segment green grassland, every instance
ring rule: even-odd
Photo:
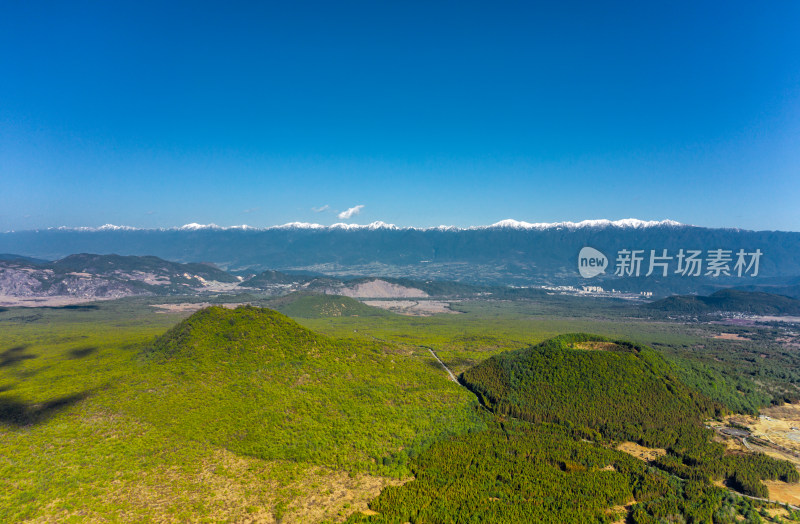
[[[309,332],[278,313],[270,313],[271,329],[254,330],[251,338],[237,339],[242,353],[220,359],[218,342],[241,335],[237,321],[261,310],[211,308],[189,321],[196,352],[182,357],[162,353],[174,334],[175,315],[154,314],[138,303],[104,303],[81,309],[9,309],[0,315],[0,453],[1,482],[0,521],[17,521],[24,517],[84,521],[103,515],[127,521],[161,520],[163,514],[178,520],[212,518],[238,520],[239,506],[219,499],[214,485],[233,483],[234,501],[245,500],[254,513],[270,516],[295,511],[305,498],[315,494],[314,482],[324,486],[334,472],[375,486],[374,474],[390,479],[408,475],[407,460],[436,438],[484,425],[476,413],[474,397],[447,379],[427,352],[411,352],[386,344],[336,340]],[[224,468],[215,470],[219,455],[236,464],[234,480],[226,480]],[[258,347],[258,359],[248,347]],[[304,336],[309,345],[297,343]]]
[[[417,496],[391,486],[371,503],[381,514],[364,518],[403,523],[408,511],[388,501],[429,497],[443,489],[442,480],[453,471],[443,458],[473,460],[483,474],[458,480],[474,497],[454,489],[452,500],[437,510],[435,504],[416,517],[418,522],[446,522],[459,499],[489,521],[508,521],[507,505],[525,502],[514,495],[514,483],[504,486],[483,475],[494,468],[517,468],[520,462],[496,462],[513,447],[539,452],[535,441],[551,442],[550,450],[528,466],[558,486],[603,479],[603,495],[574,510],[575,519],[602,522],[613,518],[608,505],[635,496],[642,516],[692,514],[709,499],[718,515],[753,514],[754,505],[693,483],[702,482],[684,468],[701,457],[678,445],[657,471],[624,469],[631,459],[607,448],[609,436],[568,427],[542,426],[507,420],[499,425],[471,392],[451,381],[427,348],[431,348],[455,373],[462,373],[493,356],[524,349],[563,333],[590,332],[654,347],[659,370],[673,378],[673,387],[710,408],[701,414],[724,410],[752,412],[795,388],[796,358],[773,341],[780,329],[769,326],[738,328],[751,342],[713,340],[718,327],[670,322],[642,315],[612,301],[597,303],[558,297],[517,300],[465,300],[452,305],[459,313],[410,318],[383,311],[343,297],[295,296],[278,298],[249,295],[204,297],[208,303],[244,302],[275,307],[293,318],[258,308],[211,308],[198,313],[157,313],[152,304],[198,300],[181,297],[119,300],[64,308],[9,308],[0,312],[0,521],[206,521],[307,522],[340,521],[362,508],[385,487],[418,478],[407,485]],[[541,508],[543,521],[560,507],[556,500]],[[651,498],[641,497],[643,482],[657,482]],[[758,476],[751,482],[742,467],[739,480],[758,490]],[[732,477],[733,471],[709,471],[707,478]],[[475,444],[496,451],[491,454],[465,451]],[[713,455],[718,449],[693,447]]]

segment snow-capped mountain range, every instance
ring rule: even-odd
[[[443,225],[431,227],[401,227],[381,221],[377,221],[367,224],[360,224],[338,223],[327,225],[305,222],[294,222],[261,228],[247,225],[220,226],[213,223],[207,224],[191,223],[180,226],[165,228],[143,228],[121,225],[107,224],[97,227],[72,227],[62,226],[50,229],[91,232],[96,231],[172,230],[188,231],[209,230],[239,230],[260,231],[276,229],[349,230],[375,230],[380,229],[425,231],[430,230],[451,231],[497,229],[504,228],[538,230],[566,228],[571,229],[612,227],[625,228],[644,228],[662,226],[683,226],[680,222],[671,220],[649,221],[629,218],[611,221],[607,219],[584,220],[579,222],[532,223],[510,219],[505,219],[489,225],[484,225],[464,227]]]
[[[675,267],[678,253],[693,250],[707,258],[713,250],[722,250],[732,257],[741,249],[748,253],[761,252],[757,278],[732,275],[734,260],[728,264],[728,273],[710,277],[703,272],[695,277],[676,275],[674,266],[665,278],[656,274],[645,280],[634,278],[629,287],[644,290],[660,288],[683,293],[698,290],[701,285],[746,285],[766,279],[800,279],[800,233],[710,228],[681,224],[671,220],[649,221],[634,219],[544,223],[532,223],[508,219],[484,226],[400,227],[386,223],[326,225],[298,222],[263,228],[193,223],[174,228],[144,229],[109,224],[94,228],[60,228],[0,233],[0,252],[53,261],[77,253],[132,255],[151,255],[177,262],[211,262],[224,269],[243,273],[270,270],[302,271],[336,276],[355,275],[463,281],[473,283],[525,285],[589,285],[620,289],[629,275],[615,276],[614,264],[620,251],[636,251],[642,255],[640,278],[649,270],[647,258],[653,253],[665,254]],[[578,253],[586,246],[607,256],[608,269],[589,281],[583,280],[578,269]]]

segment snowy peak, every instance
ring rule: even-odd
[[[683,224],[672,220],[652,221],[645,221],[632,218],[613,221],[606,219],[586,220],[579,222],[571,222],[571,221],[552,223],[531,223],[509,219],[503,220],[488,226],[477,226],[468,229],[501,229],[505,228],[514,229],[524,229],[539,230],[565,228],[566,229],[599,228],[615,227],[622,228],[632,228],[637,229],[664,226],[673,227],[682,226]]]
[[[55,228],[47,228],[49,229],[53,229],[65,231],[87,231],[91,232],[98,231],[135,231],[141,229],[136,227],[110,224],[106,224],[99,227],[72,227],[62,226]]]
[[[315,223],[299,222],[292,222],[281,225],[273,226],[265,229],[325,229],[327,226]]]
[[[277,226],[268,227],[264,229],[310,229],[319,230],[323,229],[334,230],[366,230],[389,229],[393,230],[402,229],[392,224],[388,224],[381,221],[377,221],[366,225],[342,223],[336,223],[328,226],[315,223],[293,222]]]
[[[138,228],[130,226],[118,225],[110,224],[106,224],[96,229],[100,231],[131,231],[138,230]]]
[[[402,229],[392,224],[388,224],[384,222],[380,221],[376,221],[369,224],[365,225],[338,223],[329,226],[329,229],[359,230],[375,230],[384,229],[395,230]],[[407,229],[413,229],[412,227]]]
[[[213,223],[207,225],[195,223],[189,223],[175,229],[186,231],[193,231],[205,229],[224,229],[219,226]]]

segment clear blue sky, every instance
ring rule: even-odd
[[[294,221],[338,223],[336,212],[364,205],[348,222],[386,221],[403,226],[488,224],[508,217],[531,222],[611,218],[671,219],[700,225],[800,231],[800,2],[410,2],[100,2],[5,2],[0,3],[0,230],[111,224],[165,228],[190,222],[265,226]]]

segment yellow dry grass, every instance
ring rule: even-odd
[[[618,348],[617,344],[613,342],[597,341],[588,341],[584,342],[578,342],[574,343],[574,348],[579,349],[587,350],[604,351],[612,351]]]
[[[800,506],[800,484],[796,483],[792,484],[780,481],[774,481],[766,480],[762,482],[767,486],[769,493],[769,499],[772,500],[797,506]]]
[[[649,448],[630,441],[626,441],[618,445],[616,449],[623,452],[645,461],[650,462],[658,458],[658,457],[666,455],[666,450],[659,448]]]
[[[748,341],[752,339],[740,335],[735,333],[719,333],[721,334],[711,337],[717,339],[723,340],[742,341]]]

